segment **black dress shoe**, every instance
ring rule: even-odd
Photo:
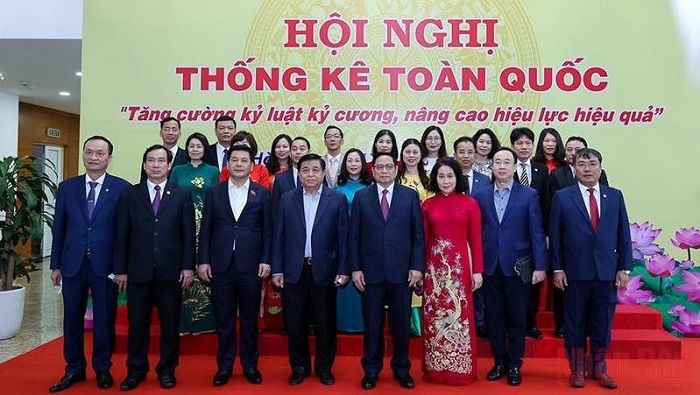
[[[401,387],[407,389],[411,389],[415,387],[415,384],[413,378],[408,374],[396,374],[394,377],[399,383]]]
[[[252,384],[261,384],[262,382],[262,374],[257,368],[253,367],[252,368],[248,368],[244,370],[244,374],[245,376],[247,381]]]
[[[68,373],[63,376],[58,382],[54,384],[49,388],[49,392],[57,392],[62,391],[71,387],[75,383],[87,380],[86,379],[86,374],[83,370],[82,372]]]
[[[108,370],[104,370],[104,371],[97,372],[97,384],[98,388],[103,389],[108,389],[112,387],[114,383],[114,380],[112,376]]]
[[[326,372],[323,372],[317,373],[317,377],[318,376],[321,383],[325,385],[331,385],[335,384],[335,379],[333,375],[330,371]]]
[[[136,388],[139,384],[141,382],[145,379],[144,378],[139,376],[127,376],[127,378],[121,383],[120,388],[121,391],[130,391]]]
[[[564,328],[561,326],[560,326],[556,328],[554,332],[554,337],[562,339],[564,338]]]
[[[476,329],[476,333],[477,337],[482,338],[487,338],[488,336],[487,332],[484,326],[477,326]]]
[[[166,374],[163,374],[159,375],[158,380],[159,378],[160,387],[164,389],[170,389],[175,387],[177,382],[176,378],[175,378],[174,374],[164,373]]]
[[[361,382],[362,388],[366,390],[370,390],[376,387],[377,379],[378,381],[378,375],[375,373],[366,373],[363,377]]]
[[[543,334],[540,329],[536,326],[533,326],[528,329],[526,333],[528,337],[539,340],[543,339]]]
[[[213,386],[217,387],[222,386],[228,383],[232,375],[231,372],[225,371],[218,371],[215,375],[213,379]]]
[[[487,381],[496,381],[500,379],[505,375],[506,371],[506,367],[503,365],[496,365],[488,372],[487,377],[486,376]]]
[[[507,379],[508,384],[512,386],[517,386],[521,384],[522,382],[522,377],[519,368],[515,367],[509,369]]]
[[[289,381],[289,385],[298,385],[302,383],[303,383],[305,377],[308,377],[309,375],[305,369],[301,367],[297,367],[292,369],[292,373],[290,376]]]

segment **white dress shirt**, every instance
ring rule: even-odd
[[[578,183],[579,188],[581,192],[585,206],[590,218],[590,214],[591,212],[590,207],[590,203],[589,199],[590,194],[588,191],[588,187],[580,183]],[[594,195],[596,199],[598,211],[599,218],[600,218],[601,210],[600,187],[598,182],[594,187]]]
[[[94,180],[97,184],[95,187],[95,191],[94,204],[96,204],[98,200],[99,194],[101,192],[101,188],[104,183],[104,181],[106,177],[106,173],[103,173],[98,179]],[[85,174],[85,179],[86,179],[85,183],[86,191],[86,199],[88,195],[90,190],[90,186],[89,182],[93,181],[87,174]]]
[[[391,205],[395,183],[392,183],[389,187],[385,188],[384,188],[378,184],[377,185],[378,196],[380,204],[381,206],[381,202],[383,194],[383,190],[385,189],[388,191],[386,195],[387,197],[387,201],[389,205],[390,208],[392,206]]]
[[[229,202],[235,219],[238,220],[247,202],[249,191],[250,183],[250,179],[247,179],[245,183],[239,187],[240,186],[236,186],[229,178],[228,184],[228,188]],[[235,252],[236,246],[236,242],[234,239],[234,243],[232,248]]]

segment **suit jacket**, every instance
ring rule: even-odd
[[[76,275],[82,263],[85,252],[89,249],[91,253],[91,262],[94,272],[99,276],[105,277],[113,272],[113,249],[116,226],[117,210],[119,199],[122,192],[130,186],[128,182],[121,178],[106,174],[95,205],[92,218],[88,218],[86,189],[85,184],[87,177],[83,174],[66,180],[59,184],[57,195],[53,231],[53,240],[50,266],[51,270],[60,269],[62,276],[70,278]]]
[[[553,270],[563,270],[569,280],[589,280],[614,281],[618,270],[632,270],[632,251],[628,216],[621,191],[600,184],[600,216],[597,233],[593,228],[579,186],[576,184],[555,193],[552,206],[550,230],[550,246]]]
[[[537,191],[543,220],[543,227],[545,231],[545,234],[548,234],[550,203],[550,183],[548,171],[544,164],[530,160],[531,170],[531,178],[529,187],[534,189]],[[519,167],[519,162],[515,165]]]
[[[422,215],[418,195],[413,189],[395,183],[388,217],[385,221],[381,212],[377,183],[356,192],[354,196],[349,228],[348,242],[349,262],[352,271],[362,270],[367,284],[387,283],[396,284],[407,283],[409,270],[424,271],[424,233]]]
[[[209,145],[209,151],[207,156],[202,159],[206,163],[214,166],[221,171],[221,163],[218,158],[217,147],[218,149],[217,143],[216,143]]]
[[[472,185],[469,192],[469,195],[472,196],[482,190],[487,188],[492,185],[491,180],[489,177],[476,171],[472,171],[473,177]]]
[[[501,222],[499,223],[494,201],[494,187],[480,191],[474,197],[480,205],[483,226],[484,274],[493,276],[498,265],[506,276],[511,277],[516,276],[513,266],[518,258],[532,254],[535,261],[535,270],[546,270],[548,266],[545,235],[542,224],[542,218],[537,194],[534,189],[522,186],[514,180],[508,203]]]
[[[157,215],[153,212],[147,184],[143,182],[126,189],[122,194],[119,204],[114,255],[114,274],[127,274],[129,283],[147,283],[156,279],[160,281],[177,281],[181,270],[193,270],[195,266],[195,225],[194,210],[189,190],[168,182],[162,192],[162,198]]]
[[[236,271],[249,274],[258,274],[259,263],[270,263],[270,257],[272,238],[272,222],[270,194],[269,190],[261,185],[251,181],[246,203],[237,221],[231,208],[228,182],[224,182],[211,186],[207,191],[205,199],[199,237],[199,262],[210,264],[213,273],[224,273],[229,268],[232,255],[235,255]],[[233,251],[234,242],[236,247]]]
[[[559,190],[576,184],[576,179],[569,165],[565,165],[558,168],[553,171],[550,176],[550,196],[553,196],[555,192]],[[608,180],[606,174],[604,170],[602,170],[600,178],[599,183],[603,185],[609,185]]]
[[[171,163],[171,169],[178,165],[188,163],[187,154],[185,149],[178,147],[177,151]],[[145,182],[147,176],[144,169],[142,164],[141,168],[140,181],[138,182]]]
[[[272,191],[272,203],[273,217],[276,217],[278,210],[278,205],[280,201],[282,196],[285,192],[297,189],[297,186],[293,170],[291,167],[283,172],[277,173],[275,177],[273,186]]]
[[[347,263],[347,235],[348,217],[347,200],[342,193],[327,187],[322,187],[321,194],[311,233],[312,267],[314,285],[329,285],[333,283],[336,275],[350,275]],[[306,225],[303,201],[303,190],[295,189],[285,193],[280,200],[275,226],[275,248],[272,267],[272,274],[283,274],[285,282],[296,284],[300,280],[304,263],[306,236]]]

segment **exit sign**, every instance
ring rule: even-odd
[[[61,130],[58,128],[47,128],[47,134],[49,137],[58,138],[59,138],[61,134]]]

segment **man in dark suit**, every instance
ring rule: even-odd
[[[567,166],[563,166],[554,170],[550,177],[550,197],[559,190],[576,184],[574,161],[574,156],[577,151],[587,147],[587,141],[582,137],[576,136],[572,136],[567,139],[565,147]],[[554,336],[558,338],[564,338],[563,311],[563,292],[554,286],[552,300],[552,307],[555,325],[555,329]],[[608,186],[608,181],[604,170],[602,168],[599,182],[603,185]]]
[[[114,270],[119,288],[127,291],[127,312],[129,325],[127,345],[128,356],[127,363],[128,373],[120,388],[125,391],[134,389],[144,380],[149,369],[148,356],[151,310],[156,305],[160,323],[160,359],[155,369],[162,388],[172,388],[177,384],[174,372],[179,360],[179,321],[181,302],[181,292],[179,282],[184,289],[191,284],[195,262],[195,250],[196,246],[194,210],[188,190],[167,182],[172,153],[162,145],[155,145],[146,149],[143,156],[143,166],[147,174],[147,180],[124,191],[119,202],[116,237],[114,250]]]
[[[515,179],[522,185],[537,190],[543,221],[542,225],[546,235],[548,230],[549,200],[550,191],[548,171],[545,165],[531,160],[534,144],[534,140],[535,136],[533,131],[526,127],[520,127],[512,130],[510,137],[511,146],[516,153],[517,159]],[[536,317],[539,309],[541,288],[542,283],[532,284],[527,310],[526,325],[526,332],[527,336],[539,340],[543,339],[543,334],[538,327]]]
[[[484,261],[484,291],[488,334],[494,358],[494,366],[487,375],[488,382],[498,380],[507,374],[508,384],[515,386],[522,383],[521,369],[525,343],[526,329],[526,312],[531,284],[539,283],[544,279],[547,266],[546,242],[542,224],[541,210],[536,191],[530,188],[524,187],[513,179],[516,169],[516,154],[511,149],[503,147],[496,151],[493,158],[493,174],[495,182],[493,188],[479,192],[474,196],[481,208],[483,227]],[[523,282],[514,269],[515,261],[531,255],[534,260],[534,271],[531,281]]]
[[[316,330],[316,344],[314,370],[323,385],[331,385],[336,382],[331,371],[337,347],[336,328],[336,309],[337,287],[346,284],[350,276],[346,258],[347,234],[347,201],[343,194],[323,185],[326,167],[322,158],[315,154],[307,154],[299,159],[297,166],[303,189],[295,189],[284,194],[279,204],[275,227],[275,251],[273,259],[273,284],[283,289],[282,293],[285,323],[288,333],[289,360],[292,371],[289,381],[290,385],[299,385],[311,372],[311,359],[309,347],[309,305],[312,305]]]
[[[554,193],[550,228],[551,232],[552,264],[554,271],[554,285],[564,291],[564,314],[565,348],[571,371],[569,382],[572,387],[579,388],[585,385],[584,377],[586,367],[591,366],[589,373],[603,387],[613,389],[618,385],[607,373],[606,356],[610,341],[610,334],[614,312],[611,306],[617,303],[617,287],[623,288],[627,286],[632,265],[631,242],[628,217],[622,192],[600,184],[602,155],[594,149],[585,148],[576,152],[574,159],[577,184]],[[586,355],[586,337],[590,337],[590,354]]]
[[[302,157],[310,152],[310,142],[304,137],[300,136],[294,138],[290,146],[290,164],[289,169],[277,175],[274,180],[272,202],[273,216],[277,214],[277,206],[283,194],[288,191],[296,189],[301,189],[302,186],[297,167],[297,164]]]
[[[57,392],[69,388],[73,383],[85,380],[87,363],[84,353],[84,319],[89,288],[91,290],[94,319],[92,366],[97,375],[97,386],[102,389],[110,388],[114,381],[109,371],[115,343],[115,323],[117,303],[117,288],[108,276],[113,273],[113,249],[118,201],[122,191],[129,187],[128,181],[107,174],[106,170],[112,158],[113,144],[103,136],[92,136],[83,143],[83,163],[87,173],[61,182],[58,188],[54,219],[52,253],[50,263],[52,283],[56,286],[61,285],[64,305],[64,358],[66,362],[65,374],[61,380],[49,388],[50,392]]]
[[[205,163],[207,163],[218,168],[220,172],[227,166],[227,154],[237,127],[236,121],[230,116],[225,115],[220,117],[215,120],[215,133],[217,137],[217,142],[210,145],[208,156],[203,159]]]
[[[424,266],[424,234],[419,199],[414,190],[395,183],[397,172],[396,159],[387,153],[380,153],[374,158],[373,173],[376,183],[357,192],[354,197],[348,237],[348,249],[353,282],[362,294],[363,318],[365,325],[362,366],[365,373],[360,385],[365,389],[374,388],[383,366],[385,304],[389,306],[393,351],[391,366],[395,378],[403,388],[412,388],[416,385],[409,373],[411,365],[408,356],[411,298],[412,289],[420,283]]]
[[[177,145],[181,132],[181,123],[176,117],[167,117],[160,121],[160,136],[162,140],[162,145],[172,152],[172,157],[170,167],[171,169],[178,165],[188,163],[187,153],[185,149],[181,148]],[[147,177],[142,166],[141,171],[140,182],[144,182]]]
[[[490,178],[480,173],[473,170],[473,166],[476,152],[473,140],[467,136],[461,136],[453,143],[454,155],[462,170],[464,179],[467,186],[467,194],[473,196],[483,189],[489,188],[492,184]],[[482,289],[480,288],[473,292],[473,299],[476,331],[477,337],[486,338],[487,334],[485,324],[484,301]]]
[[[213,303],[217,325],[218,346],[217,357],[217,371],[213,380],[214,386],[222,386],[228,382],[232,374],[236,350],[236,314],[240,315],[240,359],[247,382],[260,385],[263,377],[258,369],[258,330],[257,321],[261,295],[262,279],[270,274],[270,257],[272,238],[272,224],[269,189],[249,180],[249,176],[255,159],[251,147],[238,145],[231,148],[228,161],[229,180],[210,187],[205,198],[199,240],[199,261],[198,274],[201,279],[211,283]]]

